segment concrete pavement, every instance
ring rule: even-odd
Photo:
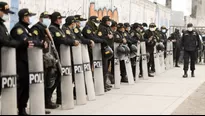
[[[135,85],[131,85],[123,84],[120,89],[114,89],[103,96],[97,96],[96,101],[88,101],[86,105],[79,106],[75,106],[74,110],[60,110],[60,108],[56,110],[51,110],[53,115],[105,115],[109,114],[114,115],[120,115],[125,114],[129,115],[133,114],[138,115],[148,114],[153,115],[167,115],[172,114],[177,107],[201,85],[205,82],[204,72],[205,66],[203,65],[197,65],[196,76],[195,78],[191,78],[190,75],[191,72],[189,72],[189,78],[186,79],[182,78],[183,72],[182,68],[175,68],[167,71],[153,78],[149,78],[148,80],[141,80],[137,83]]]

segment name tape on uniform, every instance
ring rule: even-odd
[[[85,72],[90,71],[91,71],[90,63],[85,63],[83,64],[84,66],[84,70]]]
[[[16,75],[12,75],[8,76],[3,76],[1,77],[2,81],[2,89],[7,88],[15,88],[16,86],[16,82],[17,84],[16,79]]]
[[[75,63],[74,68],[74,72],[75,74],[79,73],[83,73],[83,64],[80,64],[76,65]]]
[[[31,73],[30,71],[29,78],[29,83],[32,84],[37,84],[45,82],[44,81],[44,72],[33,72]]]
[[[102,61],[98,60],[100,61],[94,61],[93,64],[94,64],[94,68],[102,68]]]
[[[62,70],[63,76],[71,76],[72,74],[72,70],[71,66],[62,66]]]

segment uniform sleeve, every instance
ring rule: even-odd
[[[108,33],[106,29],[104,28],[100,28],[98,31],[97,36],[103,40],[104,40],[104,44],[108,44],[108,40],[111,38],[108,37]],[[113,39],[113,38],[112,37],[112,39]]]
[[[59,44],[57,45],[63,44],[69,46],[74,46],[74,40],[71,40],[73,39],[66,37],[68,36],[63,37],[63,35],[59,32],[54,29],[55,28],[50,28],[50,30],[52,34],[52,36],[55,42],[55,44]]]
[[[89,39],[94,41],[96,43],[104,43],[104,41],[100,38],[92,33],[90,29],[86,27],[85,27],[82,32],[82,33],[85,38],[85,39]]]
[[[82,36],[82,34],[78,29],[74,29],[74,32],[77,38],[79,38],[83,44],[87,44],[87,45],[91,44],[90,40],[86,39]]]

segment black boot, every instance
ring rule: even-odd
[[[195,77],[194,71],[192,71],[191,76],[191,77]]]
[[[148,77],[154,77],[154,75],[148,74]]]
[[[20,108],[19,111],[19,115],[28,115],[25,108]]]
[[[52,112],[48,111],[45,111],[45,114],[50,114]]]
[[[59,105],[51,102],[47,102],[49,103],[45,103],[45,108],[48,109],[55,109],[59,107]]]
[[[128,77],[127,76],[123,76],[121,79],[121,82],[128,83]]]
[[[183,78],[187,78],[188,76],[187,71],[184,71],[184,73]]]

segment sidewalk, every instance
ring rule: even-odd
[[[173,113],[175,109],[201,85],[205,82],[204,72],[205,66],[203,65],[197,65],[196,77],[191,79],[189,71],[189,78],[186,79],[182,78],[183,71],[182,68],[175,68],[168,71],[160,75],[153,78],[149,78],[148,80],[141,80],[137,83],[135,85],[131,85],[123,84],[120,89],[114,89],[103,96],[97,96],[96,101],[89,101],[86,105],[80,106],[75,106],[75,109],[71,110],[60,110],[60,108],[57,110],[52,110],[52,115],[109,115],[107,114],[116,115],[133,115],[131,114],[139,115],[143,115],[147,114],[154,115],[158,115],[162,114],[165,115],[169,115]]]

